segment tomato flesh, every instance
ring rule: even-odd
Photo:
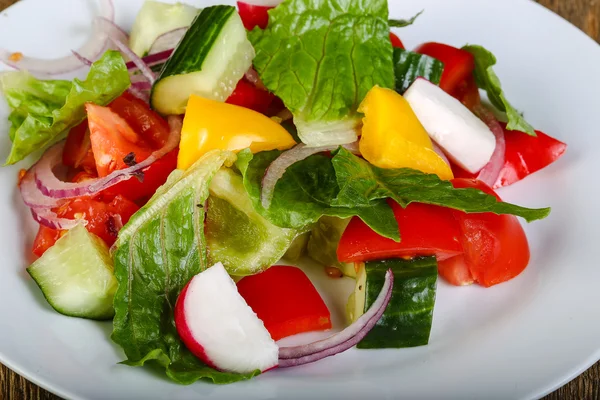
[[[397,35],[392,32],[390,32],[390,39],[393,47],[396,48],[405,49],[405,46],[404,46],[402,41],[401,40]]]
[[[252,309],[262,321],[274,340],[278,340],[296,334],[305,332],[332,329],[330,312],[317,291],[306,275],[299,268],[287,266],[275,266],[259,274],[243,278],[237,284],[238,291]]]
[[[105,177],[115,170],[119,170],[140,162],[147,158],[153,152],[150,148],[134,130],[129,125],[127,121],[114,112],[109,108],[87,103],[86,107],[90,132],[91,145],[96,165],[97,172],[100,177]],[[128,160],[129,156],[133,156]]]
[[[441,77],[440,86],[443,90],[452,95],[456,95],[456,92],[459,88],[460,84],[466,81],[471,77],[475,67],[474,57],[471,53],[445,44],[430,42],[417,47],[414,52],[427,55],[436,59],[444,63],[444,70]]]
[[[234,91],[226,101],[227,103],[247,108],[265,114],[269,111],[275,97],[272,93],[258,88],[254,85],[242,78],[238,83]]]
[[[60,238],[64,231],[54,229],[41,225],[40,225],[39,229],[34,241],[32,251],[36,256],[41,257],[45,252],[47,250],[54,245],[56,241]]]
[[[391,239],[385,238],[376,233],[357,217],[353,218],[343,234],[338,247],[337,253],[338,259],[342,262],[362,262],[392,258],[423,256],[430,256],[434,255],[441,261],[458,255],[463,252],[459,239],[461,234],[457,223],[450,209],[436,206],[418,203],[413,203],[404,209],[394,201],[389,201],[399,227],[402,241],[398,243]]]
[[[482,213],[468,214],[458,211],[452,211],[460,226],[462,233],[461,239],[464,252],[464,258],[474,281],[485,287],[490,287],[510,280],[522,273],[528,265],[530,258],[530,252],[528,242],[524,231],[517,217],[510,215],[498,215],[491,213]],[[500,199],[495,192],[482,182],[469,179],[455,179],[451,182],[455,188],[477,188]]]
[[[96,165],[91,146],[90,135],[88,128],[88,123],[87,119],[70,130],[66,140],[63,152],[63,164],[70,167],[83,170],[94,173],[96,172]]]

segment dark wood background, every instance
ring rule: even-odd
[[[554,11],[580,28],[595,40],[600,42],[600,0],[535,0],[539,3]],[[58,397],[42,389],[0,364],[0,399],[47,400],[58,400]],[[575,380],[548,396],[543,400],[572,399],[600,399],[600,362],[599,362]],[[0,0],[0,11],[16,2],[18,0]]]

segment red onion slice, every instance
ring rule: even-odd
[[[245,78],[257,88],[263,90],[268,91],[268,90],[260,78],[256,70],[252,67],[245,73]]]
[[[496,147],[490,161],[479,173],[477,179],[487,184],[488,186],[493,187],[498,179],[504,166],[505,160],[506,145],[504,131],[493,113],[482,105],[479,105],[474,108],[474,112],[483,122],[487,124],[490,129],[493,133],[496,139]]]
[[[87,225],[87,221],[83,220],[74,220],[62,218],[58,217],[56,213],[49,209],[33,209],[32,207],[31,212],[34,219],[36,221],[41,225],[45,226],[52,229],[62,230],[66,230],[74,228],[78,224]]]
[[[75,55],[71,55],[54,59],[46,59],[24,56],[14,59],[13,53],[0,48],[0,61],[11,67],[21,70],[26,70],[34,74],[52,75],[68,73],[84,67],[82,63]],[[76,52],[89,60],[96,60],[106,50],[107,44],[107,36],[103,29],[102,24],[95,19],[92,26],[92,32],[88,40]],[[108,21],[114,21],[114,8],[111,0],[100,0],[100,15]]]
[[[50,197],[44,196],[38,188],[35,182],[34,172],[35,166],[32,166],[23,177],[19,185],[19,188],[21,196],[25,205],[31,208],[42,209],[50,209],[56,207],[60,204],[59,200]]]
[[[142,58],[142,60],[147,66],[152,67],[156,65],[163,64],[167,61],[174,50],[172,47],[171,49],[165,50],[161,52],[149,55]],[[136,71],[139,69],[134,62],[130,61],[126,64],[129,71]]]
[[[179,43],[189,28],[190,27],[183,27],[172,30],[161,35],[156,39],[149,49],[148,54],[151,55],[165,51],[174,49]]]
[[[133,62],[140,71],[145,78],[153,85],[156,78],[154,73],[146,63],[139,57],[125,44],[120,40],[118,38],[110,37],[111,40],[119,50]]]
[[[360,342],[378,322],[382,316],[391,298],[394,278],[392,270],[386,272],[384,284],[381,291],[373,304],[366,313],[361,316],[357,321],[342,331],[328,338],[311,344],[289,347],[284,347],[279,349],[279,367],[282,368],[292,367],[314,362],[319,360],[342,352],[354,346]]]
[[[182,125],[182,118],[179,116],[169,116],[168,121],[170,128],[170,135],[168,140],[162,148],[156,151],[143,161],[131,167],[125,169],[114,171],[106,177],[86,181],[78,183],[65,182],[58,179],[53,172],[54,167],[60,163],[64,146],[64,141],[57,144],[47,150],[33,170],[35,178],[36,185],[42,194],[57,199],[65,199],[83,196],[88,196],[96,194],[109,187],[138,175],[142,170],[174,149],[179,144]]]
[[[309,147],[302,143],[289,150],[284,152],[270,164],[265,173],[262,180],[261,201],[263,208],[268,209],[271,204],[277,182],[282,178],[288,168],[294,164],[311,156],[322,152],[333,151],[339,148],[339,145],[333,145],[314,147]],[[341,146],[358,155],[359,152],[357,143],[356,143]]]

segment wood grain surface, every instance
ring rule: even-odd
[[[600,0],[535,0],[539,3],[560,15],[571,22],[600,43]],[[33,384],[4,366],[0,364],[0,400],[8,399],[37,400],[58,400],[58,397]],[[580,376],[555,392],[547,396],[544,400],[573,399],[600,399],[600,361]],[[17,0],[0,0],[0,11],[13,4]]]

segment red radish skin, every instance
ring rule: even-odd
[[[197,357],[210,367],[215,369],[219,369],[209,358],[203,348],[194,338],[185,318],[184,307],[184,302],[191,280],[182,290],[178,298],[176,303],[174,317],[177,330],[181,339],[189,350]]]

